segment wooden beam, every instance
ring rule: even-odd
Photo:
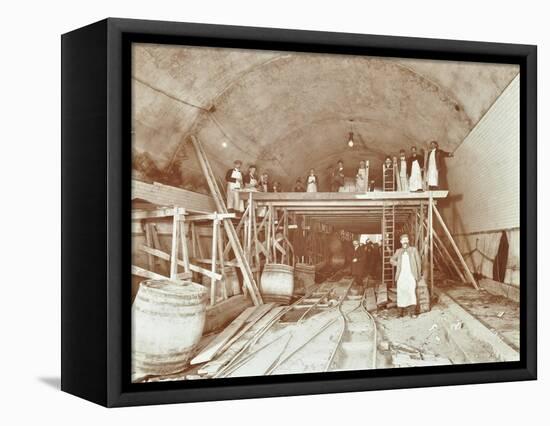
[[[206,195],[175,187],[155,182],[149,183],[133,179],[132,184],[131,195],[132,199],[141,199],[153,204],[160,206],[168,206],[177,205],[186,206],[187,211],[202,213],[209,213],[216,210],[214,202],[211,196]]]
[[[442,227],[454,250],[465,271],[468,278],[474,287],[475,289],[479,290],[479,287],[474,277],[464,259],[450,232],[444,222],[437,208],[434,205],[433,209],[439,222]]]
[[[163,251],[143,245],[139,247],[143,251],[153,256],[155,256],[161,259],[169,261],[171,260],[171,256]],[[222,275],[218,274],[212,274],[212,272],[199,266],[189,263],[189,268],[191,271],[199,273],[218,280],[222,280]],[[185,267],[184,261],[178,259],[178,265]]]
[[[185,221],[207,221],[217,219],[233,219],[237,216],[233,213],[213,213],[211,214],[199,214],[189,215],[185,217]]]
[[[358,200],[377,200],[381,201],[402,200],[428,200],[430,196],[434,199],[439,199],[446,198],[449,192],[445,190],[439,190],[437,191],[414,192],[402,191],[382,191],[361,193],[345,192],[298,192],[283,192],[279,193],[269,192],[260,192],[240,191],[239,197],[245,201],[251,193],[254,201],[259,202],[292,201],[335,201]]]
[[[174,216],[174,214],[182,215],[186,215],[186,209],[181,207],[177,208],[163,208],[151,210],[133,210],[131,214],[132,220],[138,220],[154,218],[158,218]]]
[[[442,257],[446,257],[451,263],[455,271],[462,282],[467,282],[466,278],[456,263],[445,245],[435,230],[433,228],[433,235],[435,238],[435,243],[437,243],[442,253]],[[425,220],[423,223],[423,227],[428,228]]]
[[[149,279],[164,280],[169,280],[167,279],[169,278],[164,276],[137,266],[132,264],[131,268],[131,272],[133,276],[134,275]]]

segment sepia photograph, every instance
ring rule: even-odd
[[[139,383],[509,362],[520,361],[520,66],[515,64],[247,49],[135,42],[131,46],[131,295],[131,381]]]

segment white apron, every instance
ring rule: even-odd
[[[436,164],[435,154],[435,150],[434,150],[430,152],[428,162],[428,171],[427,175],[428,183],[429,186],[438,186],[438,172]]]
[[[318,192],[317,188],[317,184],[316,179],[314,176],[308,176],[306,192]]]
[[[408,184],[408,180],[406,175],[407,171],[407,168],[406,161],[401,161],[401,163],[399,171],[399,177],[400,181],[401,191],[408,191],[409,189]]]
[[[356,180],[356,192],[366,192],[366,167],[365,169],[359,168],[357,173]]]
[[[411,175],[409,181],[409,191],[414,192],[422,189],[423,185],[422,180],[422,176],[420,166],[418,160],[414,160],[412,163],[411,168]]]
[[[227,208],[239,211],[244,211],[244,204],[239,198],[239,192],[237,191],[241,189],[241,182],[227,182]],[[241,179],[242,183],[242,173],[237,170],[232,170],[231,178],[237,179]]]
[[[401,257],[401,267],[399,277],[397,283],[397,306],[401,308],[416,305],[416,281],[411,269],[410,262],[410,258],[408,253],[404,251]]]

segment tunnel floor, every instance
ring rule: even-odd
[[[244,349],[231,355],[221,354],[219,359],[227,358],[228,364],[214,375],[206,374],[208,367],[199,365],[175,375],[147,379],[152,381],[234,377],[338,371],[430,366],[514,361],[519,359],[519,305],[503,297],[459,285],[440,288],[430,311],[419,315],[415,318],[399,316],[398,308],[381,308],[369,314],[361,308],[361,291],[354,287],[350,276],[340,276],[337,281],[326,281],[315,286],[314,292],[330,290],[330,296],[323,300],[323,304],[301,320],[299,315],[286,315],[258,336],[253,333],[242,337],[250,340],[253,334],[253,344],[243,346]],[[204,337],[199,347],[203,347],[214,338],[216,334]],[[284,309],[283,305],[273,309]]]

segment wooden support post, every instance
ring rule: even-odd
[[[267,219],[266,224],[266,236],[265,242],[266,240],[267,258],[266,260],[268,264],[269,263],[271,262],[271,212],[273,208],[270,205],[267,209],[266,216]]]
[[[443,242],[440,238],[434,228],[433,230],[433,235],[435,238],[435,243],[437,243],[436,247],[439,247],[439,249],[443,258],[447,258],[451,263],[455,271],[461,280],[463,282],[467,282],[466,278],[456,263]],[[422,224],[426,229],[427,227],[425,220]],[[417,218],[420,218],[419,214]]]
[[[474,277],[464,259],[450,232],[444,222],[437,208],[434,205],[433,209],[439,222],[457,255],[458,258],[461,263],[466,274],[468,278],[474,287],[475,289],[479,290],[479,287]]]
[[[366,160],[365,180],[365,185],[364,192],[369,192],[370,187],[369,174],[369,160]]]
[[[247,252],[247,257],[250,265],[251,263],[252,265],[252,240],[253,228],[252,230],[253,225],[252,220],[253,220],[252,207],[252,193],[249,194],[248,213],[248,229],[246,242]]]
[[[172,234],[171,260],[170,263],[170,279],[177,280],[177,272],[178,242],[179,220],[179,213],[178,208],[174,207]]]
[[[430,295],[433,295],[434,280],[433,271],[434,271],[433,266],[433,206],[433,199],[430,191],[428,206],[428,235],[429,251],[430,259],[429,257],[430,271]]]
[[[145,234],[146,244],[151,247],[155,247],[154,246],[152,235],[151,224],[149,223],[145,223],[144,226],[144,230]],[[147,254],[148,262],[148,267],[150,271],[154,271],[155,269],[155,258],[151,254]]]
[[[415,245],[418,249],[419,243],[419,216],[418,209],[419,208],[415,209],[416,213],[414,218],[415,234]]]
[[[220,227],[219,231],[219,235],[217,237],[217,241],[218,253],[222,278],[222,297],[224,301],[228,298],[226,285],[228,281],[226,276],[224,260],[223,251],[223,239],[222,230]],[[228,220],[227,218],[223,220]]]
[[[213,219],[212,242],[212,259],[211,272],[216,274],[217,252],[217,243],[219,223],[219,219]],[[216,280],[212,278],[211,280],[210,297],[210,304],[212,307],[216,302]]]
[[[419,249],[421,253],[424,248],[424,235],[425,237],[424,231],[424,227],[421,227],[420,230],[420,237],[419,242],[422,246],[422,250]],[[424,223],[425,218],[424,213],[424,203],[422,200],[420,203],[420,222],[423,223]]]
[[[184,217],[180,220],[179,224],[180,228],[179,230],[182,249],[182,255],[184,266],[184,271],[186,272],[190,272],[189,263],[189,255],[187,241],[187,234],[185,228],[185,219]]]
[[[197,250],[196,243],[197,245],[196,236],[195,223],[193,222],[190,223],[191,230],[191,234],[192,250],[192,254],[193,258],[197,258]]]

